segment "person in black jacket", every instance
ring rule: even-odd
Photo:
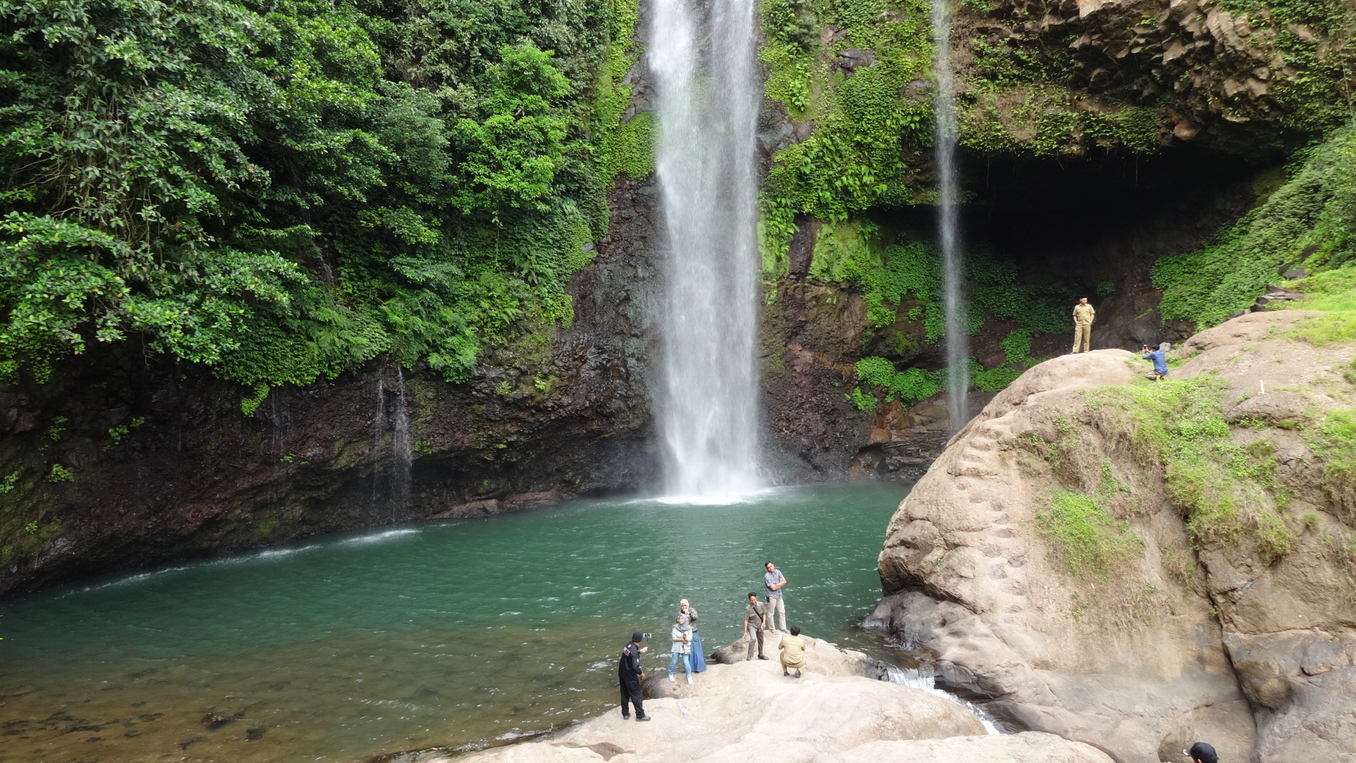
[[[623,648],[618,665],[618,670],[621,698],[622,716],[624,720],[630,718],[628,703],[635,706],[636,721],[648,721],[652,719],[643,711],[641,681],[645,676],[639,660],[639,655],[648,652],[648,647],[641,647],[639,642],[645,637],[639,632],[633,632],[631,641]]]

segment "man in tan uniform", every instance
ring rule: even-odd
[[[1088,302],[1087,297],[1082,297],[1074,308],[1072,313],[1075,326],[1075,335],[1072,353],[1086,352],[1090,350],[1090,340],[1091,328],[1095,318],[1095,310]]]

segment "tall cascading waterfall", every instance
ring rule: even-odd
[[[938,235],[943,257],[943,300],[947,366],[947,398],[951,429],[956,431],[969,420],[967,400],[968,382],[968,324],[962,292],[964,269],[958,217],[959,191],[956,178],[955,155],[959,134],[959,128],[954,99],[954,86],[950,61],[950,15],[946,0],[933,0],[931,10],[932,31],[936,55],[934,65],[936,92],[934,100],[935,118],[935,149],[939,180]]]
[[[754,66],[755,25],[754,0],[654,0],[647,56],[657,96],[658,138],[655,161],[661,194],[667,252],[663,363],[665,385],[660,424],[666,447],[667,489],[670,495],[701,498],[737,494],[757,487],[758,402],[756,354],[758,279],[755,143],[759,91]]]

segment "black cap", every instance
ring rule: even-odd
[[[1193,759],[1206,763],[1218,763],[1218,757],[1216,751],[1210,744],[1202,742],[1197,742],[1192,746],[1188,752]]]
[[[643,638],[643,633],[638,631],[637,632],[633,632],[631,640],[634,642],[640,642]]]

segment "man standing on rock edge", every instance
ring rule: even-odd
[[[643,700],[640,682],[645,676],[639,662],[639,655],[648,652],[648,647],[641,647],[639,643],[645,636],[640,632],[633,632],[631,640],[623,649],[618,665],[618,669],[621,697],[622,718],[627,721],[630,717],[628,703],[635,706],[636,721],[648,721],[652,719],[644,713],[642,702]]]
[[[773,562],[767,561],[765,565],[765,581],[767,608],[766,617],[766,624],[769,630],[775,630],[776,615],[779,610],[781,614],[782,632],[787,630],[785,607],[781,590],[788,582],[782,573],[777,570]]]
[[[758,602],[756,593],[750,592],[747,597],[748,602],[744,612],[743,637],[748,640],[748,646],[746,660],[750,661],[754,659],[755,649],[755,641],[749,634],[750,625],[752,625],[756,639],[757,655],[758,659],[763,660],[769,659],[763,654],[764,646],[764,636],[763,631],[766,626],[766,605]]]
[[[1090,351],[1090,340],[1091,328],[1095,318],[1095,310],[1089,303],[1087,297],[1081,297],[1078,304],[1074,308],[1072,313],[1075,326],[1075,335],[1072,353],[1086,352]]]

